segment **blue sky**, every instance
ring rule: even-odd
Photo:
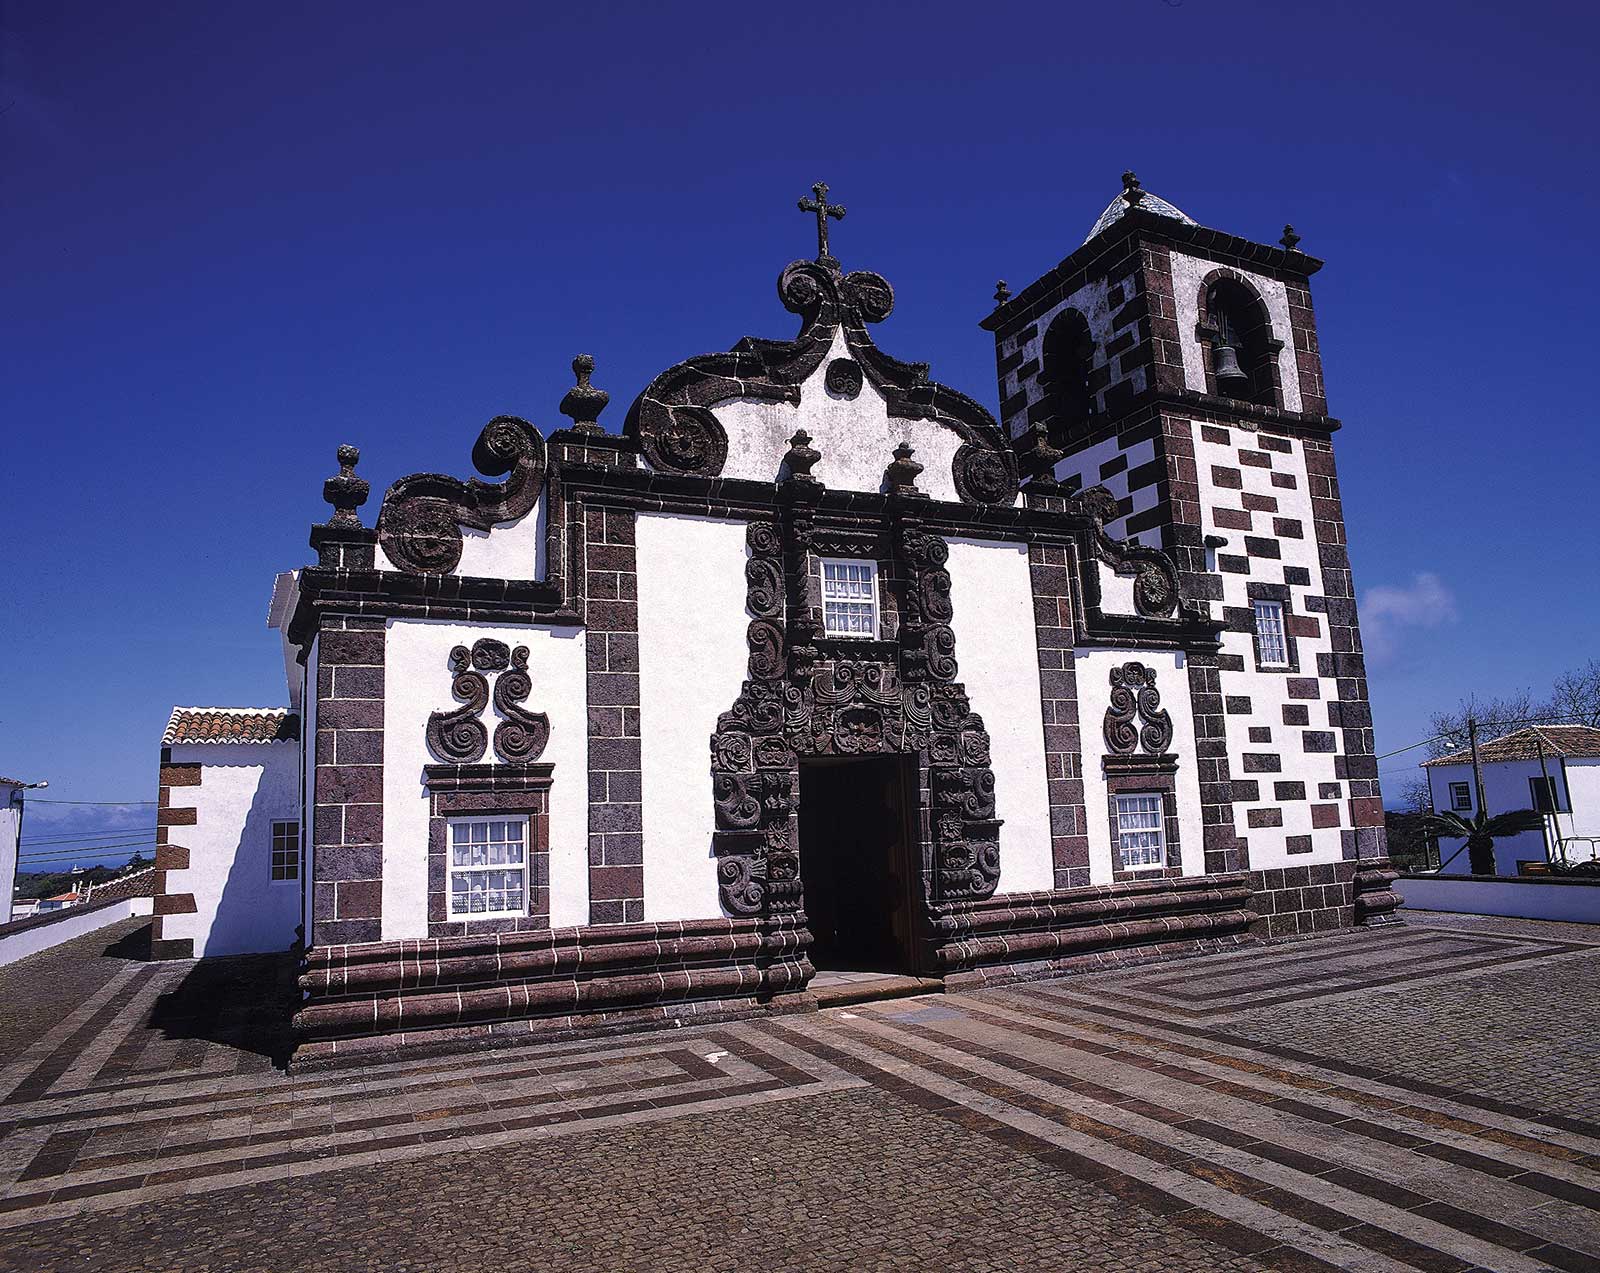
[[[1546,685],[1591,655],[1600,614],[1594,571],[1593,329],[1596,86],[1591,5],[1162,3],[933,5],[89,4],[12,0],[0,14],[0,261],[9,369],[0,379],[6,462],[0,773],[50,781],[52,799],[153,800],[158,734],[173,703],[281,703],[281,664],[264,620],[273,572],[301,564],[337,443],[357,442],[374,493],[413,470],[469,471],[469,445],[489,416],[511,411],[552,429],[576,351],[594,353],[613,428],[651,375],[687,355],[793,330],[772,289],[781,266],[812,251],[812,228],[793,205],[821,177],[850,211],[833,240],[846,265],[884,272],[899,294],[881,343],[994,408],[993,343],[977,327],[999,276],[1019,287],[1074,248],[1129,168],[1201,222],[1270,242],[1288,219],[1329,266],[1313,281],[1357,579],[1364,601],[1380,752],[1421,739],[1429,713],[1463,696]],[[29,839],[103,828],[105,808],[34,805]],[[148,809],[109,811],[137,829]]]

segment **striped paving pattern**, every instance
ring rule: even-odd
[[[1363,995],[1555,960],[1600,960],[1600,944],[1438,925],[1344,937],[963,996],[925,996],[723,1026],[384,1064],[289,1080],[258,1057],[203,1038],[168,1037],[144,1023],[183,967],[128,964],[0,1070],[0,1253],[8,1231],[115,1208],[287,1178],[371,1169],[468,1150],[536,1152],[539,1141],[732,1110],[757,1120],[770,1104],[869,1087],[1114,1197],[1270,1269],[1589,1270],[1600,1268],[1600,1124],[1339,1060],[1336,1039],[1323,1054],[1249,1041],[1228,1028],[1266,1006]]]

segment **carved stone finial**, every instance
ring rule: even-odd
[[[1140,180],[1132,170],[1128,170],[1121,176],[1124,189],[1122,196],[1130,207],[1135,207],[1145,196]]]
[[[904,439],[893,451],[893,460],[886,468],[884,477],[891,493],[903,495],[923,495],[915,485],[917,477],[923,472],[924,466],[913,459],[914,450]]]
[[[1011,298],[1011,293],[1008,284],[1002,279],[997,281],[994,296],[994,300],[997,305],[1005,304]]]
[[[355,475],[354,468],[360,457],[359,449],[347,443],[337,448],[336,457],[341,471],[324,482],[323,497],[335,510],[329,521],[330,525],[357,526],[361,524],[356,510],[366,502],[370,491],[369,482]]]
[[[1284,248],[1293,251],[1303,237],[1296,233],[1292,224],[1286,223],[1284,227],[1284,232],[1280,241]]]
[[[1047,425],[1041,421],[1030,428],[1025,446],[1020,455],[1022,466],[1029,479],[1029,487],[1041,493],[1050,493],[1059,489],[1059,484],[1055,476],[1055,468],[1065,453],[1051,444]]]
[[[818,481],[811,474],[810,469],[821,459],[821,453],[810,446],[812,438],[803,428],[797,430],[790,440],[790,446],[784,457],[784,463],[788,470],[790,480],[808,482]]]
[[[827,218],[843,219],[847,209],[842,205],[832,205],[827,202],[828,187],[826,183],[820,182],[813,185],[814,198],[803,198],[798,201],[798,210],[815,214],[817,224],[818,252],[816,260],[820,263],[837,267],[839,262],[829,254]]]
[[[574,431],[586,433],[603,433],[604,429],[598,424],[598,418],[609,402],[609,393],[591,386],[590,379],[595,364],[592,355],[581,354],[574,358],[571,365],[576,378],[576,385],[566,393],[559,406],[560,412],[572,419]]]

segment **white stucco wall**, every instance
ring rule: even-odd
[[[424,620],[391,620],[387,626],[384,717],[385,735],[382,939],[413,939],[427,936],[428,803],[423,784],[423,768],[436,761],[426,746],[425,728],[430,713],[459,706],[450,691],[449,650],[486,637],[529,648],[528,671],[534,687],[525,707],[548,715],[551,735],[540,761],[554,765],[549,804],[551,926],[575,926],[588,922],[587,812],[588,808],[585,633],[572,627],[509,626]],[[491,732],[499,715],[491,702],[482,719]],[[493,761],[492,745],[484,760]]]
[[[1000,833],[1001,875],[997,891],[1007,893],[1051,889],[1054,885],[1044,740],[1030,573],[1026,546],[1005,542],[957,538],[949,539],[951,587],[959,678],[990,735],[992,764],[996,779],[996,816],[1004,820]]]
[[[195,913],[168,915],[163,920],[164,939],[193,938],[195,957],[283,951],[292,945],[300,918],[301,882],[271,880],[271,822],[300,820],[298,746],[292,742],[261,744],[201,744],[172,746],[171,763],[202,765],[200,785],[170,788],[171,807],[197,809],[196,824],[171,828],[170,840],[189,849],[189,869],[166,872],[166,893],[194,895]]]
[[[1171,255],[1171,268],[1180,344],[1187,388],[1201,392],[1206,392],[1204,353],[1196,333],[1199,316],[1199,294],[1202,280],[1219,266],[1217,262],[1198,258],[1174,251]],[[1239,270],[1254,288],[1266,307],[1274,336],[1283,342],[1278,358],[1284,408],[1300,412],[1302,406],[1286,290],[1281,282],[1247,271]]]
[[[800,405],[740,400],[711,408],[728,435],[729,447],[723,477],[771,482],[777,478],[792,435],[803,426],[822,458],[811,472],[830,488],[876,492],[882,490],[884,471],[902,439],[914,447],[916,460],[925,466],[917,486],[938,500],[957,501],[951,463],[963,440],[954,430],[933,421],[890,419],[884,397],[867,381],[853,400],[827,390],[824,379],[828,361],[851,356],[842,334],[836,329],[831,353],[802,385]]]
[[[639,604],[645,919],[653,921],[714,917],[721,914],[711,850],[714,817],[709,750],[718,715],[731,707],[740,690],[747,660],[744,565],[747,559],[744,522],[659,514],[640,514],[636,526]]]
[[[1106,753],[1102,725],[1110,699],[1112,668],[1133,660],[1154,669],[1162,708],[1170,714],[1174,736],[1168,750],[1178,756],[1178,769],[1174,779],[1179,823],[1179,846],[1184,876],[1204,874],[1203,825],[1187,669],[1183,653],[1170,651],[1078,648],[1074,661],[1077,683],[1091,883],[1112,883],[1114,846],[1111,839],[1108,790],[1102,761]]]
[[[487,532],[462,526],[463,548],[460,562],[451,573],[460,576],[526,580],[544,579],[546,571],[546,527],[548,490],[541,493],[535,507],[521,518],[492,526]],[[378,570],[396,570],[379,544],[375,552],[375,565]]]

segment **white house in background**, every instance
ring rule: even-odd
[[[194,957],[286,950],[294,944],[302,906],[299,716],[282,708],[175,707],[162,738],[155,893],[155,913],[164,939],[191,943]]]
[[[23,808],[23,794],[27,785],[18,780],[0,777],[0,897],[8,908],[0,914],[8,914],[14,891]]]
[[[1600,729],[1583,726],[1531,726],[1479,746],[1486,804],[1491,814],[1531,808],[1546,814],[1544,830],[1495,840],[1496,875],[1519,875],[1522,863],[1543,863],[1564,858],[1569,864],[1594,859],[1600,846]],[[1478,813],[1470,751],[1465,750],[1426,762],[1432,807],[1437,812],[1454,812],[1469,819]],[[1448,859],[1461,842],[1445,840],[1441,847],[1441,860]],[[1466,872],[1465,852],[1446,873]]]

